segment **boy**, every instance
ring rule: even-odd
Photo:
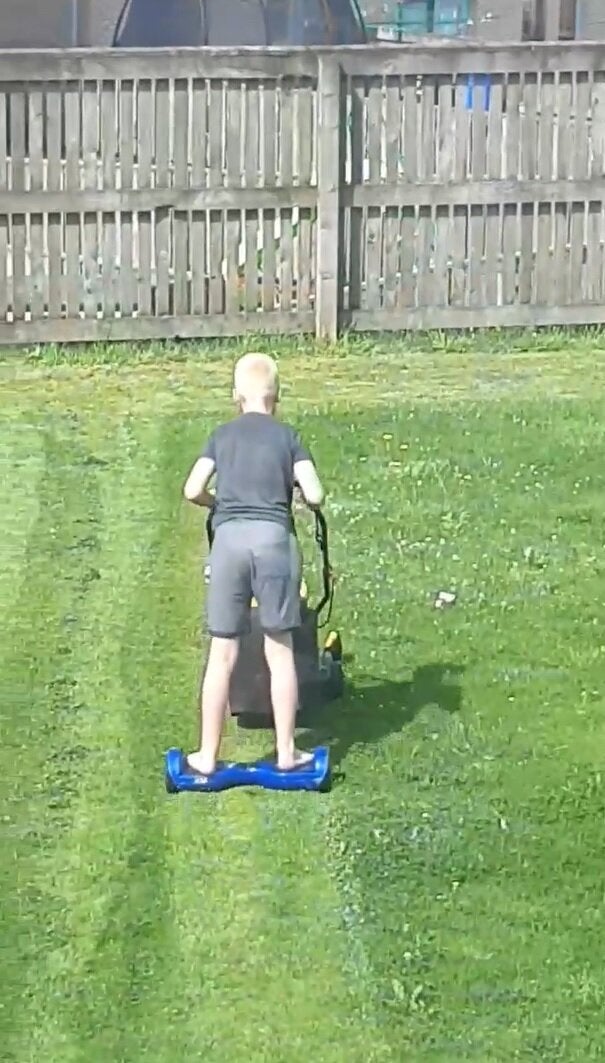
[[[213,773],[216,766],[228,702],[230,678],[238,656],[239,638],[249,630],[251,597],[256,598],[264,640],[264,649],[271,679],[271,694],[275,725],[278,769],[288,771],[309,762],[313,755],[296,750],[295,730],[298,695],[292,633],[300,624],[299,592],[300,563],[291,510],[295,482],[309,508],[319,508],[325,496],[312,458],[292,428],[274,419],[279,397],[279,381],[276,363],[267,355],[249,352],[235,366],[233,395],[240,416],[216,429],[192,469],[183,490],[187,501],[213,509],[214,540],[212,549],[207,604],[208,624],[211,642],[201,694],[201,748],[187,757],[191,768],[205,777]],[[207,491],[211,479],[216,474],[216,495]]]

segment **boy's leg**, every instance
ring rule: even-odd
[[[297,751],[295,744],[296,715],[298,707],[298,685],[294,657],[292,631],[300,625],[300,555],[296,539],[280,526],[266,522],[258,522],[254,530],[254,540],[251,546],[253,554],[253,590],[258,603],[261,625],[265,635],[264,642],[265,654],[271,677],[271,696],[275,724],[278,767],[286,771],[312,760],[312,754]]]
[[[237,659],[238,645],[238,638],[215,638],[211,640],[209,653],[200,696],[200,717],[201,721],[200,748],[198,752],[189,755],[187,759],[193,769],[204,775],[211,775],[216,767],[221,741],[229,695],[229,686],[232,672]]]
[[[251,593],[251,568],[249,551],[237,523],[233,522],[219,527],[213,544],[207,600],[208,625],[211,643],[200,695],[200,749],[187,758],[191,767],[205,775],[211,774],[216,767],[229,697],[230,680],[237,658],[240,636],[248,630]]]
[[[265,634],[264,642],[265,654],[271,677],[271,692],[276,738],[277,766],[283,770],[290,770],[311,761],[312,754],[297,750],[295,742],[296,715],[298,707],[298,687],[293,648],[292,632]]]

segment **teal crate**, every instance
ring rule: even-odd
[[[418,2],[408,3],[400,6],[397,12],[395,27],[399,32],[407,34],[424,34],[428,32],[429,12],[428,0],[418,0]]]
[[[393,0],[383,5],[379,15],[377,5],[367,5],[367,9],[360,5],[367,29],[382,29],[386,30],[395,37],[400,36],[424,35],[430,32],[430,0]]]
[[[457,37],[464,33],[470,18],[470,0],[435,0],[434,7],[434,33],[441,36],[448,36]]]

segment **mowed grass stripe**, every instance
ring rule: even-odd
[[[6,617],[0,660],[2,699],[1,771],[3,856],[0,866],[0,908],[3,988],[2,1033],[7,1059],[30,1060],[29,1046],[32,1031],[48,1006],[55,1007],[46,981],[49,968],[63,956],[63,897],[59,879],[49,873],[53,854],[60,851],[71,821],[79,783],[79,770],[86,770],[88,751],[77,742],[78,720],[86,710],[74,679],[73,645],[86,621],[88,596],[97,577],[99,490],[97,468],[87,464],[80,445],[77,417],[46,417],[39,438],[46,459],[42,473],[30,486],[37,491],[38,513],[27,539],[22,568],[15,580],[12,609]]]
[[[261,1061],[273,1055],[302,1063],[312,1053],[326,1061],[382,1059],[375,1034],[364,1022],[361,1005],[365,988],[351,981],[346,962],[348,943],[340,921],[339,899],[332,886],[323,836],[321,802],[331,799],[315,795],[233,791],[220,796],[183,795],[156,802],[169,867],[173,911],[178,933],[178,950],[164,955],[164,970],[177,1036],[184,1051],[222,1060],[245,1058]],[[141,617],[162,616],[161,637],[149,640],[149,675],[155,678],[155,727],[144,729],[145,754],[157,763],[158,743],[191,746],[197,736],[196,695],[201,654],[196,645],[203,588],[199,574],[203,516],[174,510],[194,431],[175,418],[172,433],[164,436],[162,448],[167,461],[165,541],[158,551],[154,578],[146,584]],[[247,759],[270,752],[270,735],[234,736],[232,729],[226,751]]]
[[[336,748],[350,780],[339,792],[338,822],[346,843],[335,867],[345,897],[361,898],[352,911],[376,983],[374,1000],[404,1058],[435,1060],[599,1059],[598,1023],[603,981],[598,962],[600,885],[597,836],[605,802],[601,775],[603,675],[597,604],[602,598],[602,504],[594,495],[603,443],[589,403],[490,407],[432,414],[414,408],[364,424],[363,438],[378,440],[390,460],[378,468],[363,511],[343,497],[335,561],[351,559],[340,592],[356,656],[349,705],[335,715]],[[459,591],[459,603],[449,612],[431,608],[432,594],[441,587]],[[371,512],[376,499],[391,519],[378,536]],[[409,452],[407,473],[396,451],[403,442]],[[573,1003],[582,985],[581,1014]],[[365,568],[355,570],[354,559],[362,555]]]
[[[148,926],[151,915],[144,907],[136,911],[136,880],[148,869],[131,867],[142,827],[137,783],[133,783],[130,714],[132,710],[122,678],[120,659],[123,642],[129,638],[135,587],[147,577],[159,503],[150,455],[156,448],[156,429],[148,424],[137,439],[126,425],[108,433],[107,426],[93,423],[86,426],[97,442],[93,454],[83,433],[80,445],[90,466],[100,469],[97,525],[82,528],[83,541],[95,537],[97,545],[97,573],[86,602],[86,610],[71,638],[71,680],[82,708],[69,737],[87,757],[71,764],[77,790],[61,841],[48,852],[43,867],[46,880],[53,884],[59,910],[49,930],[50,944],[39,970],[39,981],[33,1001],[35,1017],[22,1059],[74,1060],[132,1059],[122,1053],[123,1026],[115,1020],[124,995],[131,1001],[137,990],[137,972],[132,963],[139,928]],[[73,481],[67,485],[63,503],[68,510],[76,505],[75,491],[87,496],[86,485]],[[155,868],[154,888],[161,894],[161,881]]]
[[[0,612],[3,618],[3,626],[10,621],[13,603],[19,595],[29,536],[39,512],[39,486],[45,463],[44,450],[38,429],[18,416],[9,417],[3,414],[0,424],[0,512],[3,516],[0,540]]]

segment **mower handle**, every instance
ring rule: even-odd
[[[329,557],[328,534],[327,522],[323,513],[320,509],[314,509],[315,527],[315,540],[319,550],[322,562],[322,597],[315,608],[318,618],[327,605],[331,606],[334,588],[333,576]],[[214,537],[214,533],[212,524],[213,510],[210,510],[206,521],[206,530],[208,545],[211,549]],[[326,623],[330,614],[329,612]]]
[[[318,546],[322,561],[322,574],[323,592],[320,600],[316,607],[316,611],[318,618],[328,603],[331,609],[331,604],[333,596],[333,576],[329,557],[328,534],[327,522],[323,513],[319,508],[314,511],[315,521],[315,539]]]

